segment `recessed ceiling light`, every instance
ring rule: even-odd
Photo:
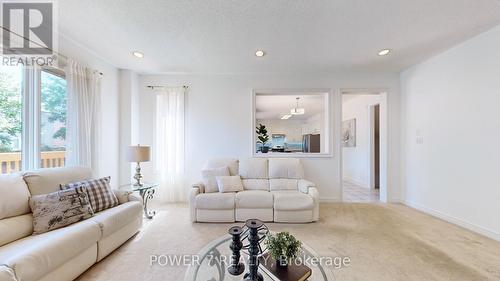
[[[144,58],[144,54],[143,53],[138,51],[135,51],[132,53],[135,57],[140,58]]]
[[[384,56],[388,55],[391,51],[390,49],[383,49],[379,51],[378,54],[380,56]]]
[[[263,57],[265,54],[266,53],[262,50],[257,50],[255,53],[256,56],[259,57]]]
[[[282,120],[286,120],[292,117],[292,115],[290,114],[286,114],[281,117]]]

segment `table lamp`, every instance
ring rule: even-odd
[[[129,146],[127,156],[129,162],[133,162],[137,163],[136,169],[136,173],[135,173],[134,178],[137,182],[133,185],[141,186],[143,185],[141,182],[142,177],[140,163],[142,162],[146,162],[150,161],[150,154],[151,156],[150,146],[142,146],[138,144],[137,146]]]

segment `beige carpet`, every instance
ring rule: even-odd
[[[500,243],[401,205],[347,203],[321,204],[321,218],[319,222],[311,224],[268,224],[273,231],[289,231],[313,248],[321,256],[348,256],[351,260],[351,266],[338,270],[333,270],[336,280],[454,280],[500,280]],[[189,220],[187,205],[169,205],[160,207],[154,220],[145,223],[143,230],[128,242],[105,259],[88,270],[77,280],[131,280],[158,281],[183,280],[186,268],[153,266],[149,264],[150,255],[159,254],[195,254],[210,241],[223,235],[231,224],[192,224]]]

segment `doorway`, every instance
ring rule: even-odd
[[[371,106],[370,110],[371,114],[371,122],[373,129],[370,135],[371,139],[371,148],[373,159],[371,162],[371,175],[373,175],[373,181],[371,185],[371,189],[375,189],[380,190],[380,103],[375,105]]]
[[[380,92],[358,91],[342,92],[342,114],[341,145],[342,197],[344,202],[361,202],[365,203],[382,201],[386,203],[386,191],[384,178],[385,166],[382,161],[386,161],[386,157],[383,157],[383,146],[386,142],[383,138],[386,134],[386,126],[382,123],[385,118],[385,93]]]

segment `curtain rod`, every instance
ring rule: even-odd
[[[3,29],[11,33],[40,47],[48,50],[51,51],[58,56],[62,57],[63,59],[68,60],[68,57],[63,54],[42,45],[37,42],[31,40],[9,29],[4,27],[5,26],[0,26]],[[96,70],[101,76],[105,75],[101,72],[97,70]]]
[[[173,86],[169,86],[153,85],[149,85],[145,87],[152,89],[159,88],[170,88]],[[182,85],[184,86],[180,86],[186,89],[187,89],[190,87],[186,85]]]

